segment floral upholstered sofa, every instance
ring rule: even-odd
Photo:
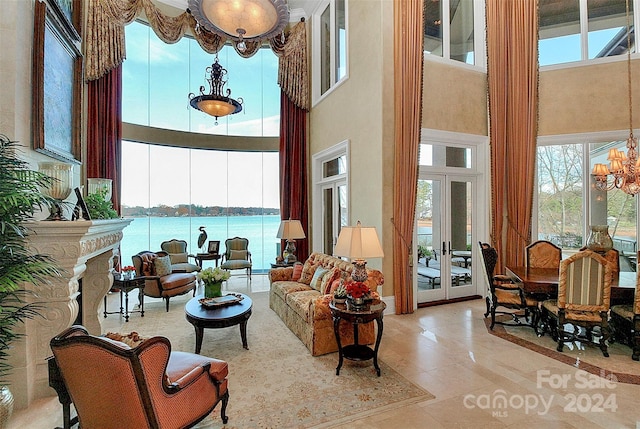
[[[274,310],[287,326],[306,346],[314,357],[315,356],[337,351],[337,346],[329,304],[332,298],[332,291],[339,285],[340,280],[349,281],[353,265],[341,259],[321,253],[312,253],[304,263],[293,267],[272,268],[269,273],[270,285],[270,308]],[[384,276],[379,270],[367,269],[369,277],[366,282],[374,297],[378,296],[376,291],[378,286],[384,284]],[[375,340],[374,324],[370,323],[359,327],[359,344],[372,344]],[[343,322],[339,327],[342,346],[353,344],[353,326]]]

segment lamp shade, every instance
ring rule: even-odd
[[[347,257],[353,259],[361,259],[385,257],[377,235],[375,227],[362,227],[359,220],[356,226],[346,226],[341,228],[337,243],[334,249],[334,255]]]
[[[301,239],[306,237],[302,226],[300,220],[282,220],[277,233],[277,238],[285,239],[289,240],[294,239]]]

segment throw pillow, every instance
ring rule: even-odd
[[[303,268],[303,264],[299,262],[296,262],[293,267],[292,280],[293,281],[299,281],[302,273]]]
[[[339,268],[335,267],[328,273],[323,277],[321,285],[319,291],[323,294],[329,294],[332,284],[336,279],[339,280],[341,275],[341,271]]]
[[[186,253],[170,253],[169,255],[171,259],[172,264],[185,263],[189,262],[188,261],[188,254]]]
[[[119,333],[115,333],[109,332],[105,334],[106,338],[126,344],[130,347],[135,347],[143,343],[146,338],[141,338],[137,332],[133,331],[133,332],[124,335]]]
[[[299,282],[304,284],[309,285],[314,275],[316,270],[320,265],[314,265],[310,263],[307,263],[310,261],[306,261],[304,265],[302,270],[301,277],[300,276]]]
[[[163,276],[170,274],[172,270],[170,257],[168,256],[159,256],[156,258],[154,263],[155,267],[155,275],[162,277]]]
[[[245,250],[230,250],[229,260],[246,260],[247,258],[247,251]]]
[[[323,277],[330,272],[329,271],[328,269],[322,267],[318,267],[315,271],[315,272],[310,283],[309,284],[312,288],[316,290],[321,291],[320,287],[321,287]]]
[[[143,276],[153,276],[155,275],[154,271],[154,267],[153,263],[156,257],[156,253],[146,253],[141,256],[142,263],[141,266],[141,272]]]

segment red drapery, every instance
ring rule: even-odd
[[[299,261],[305,261],[309,254],[308,236],[309,238],[308,217],[307,184],[307,170],[306,147],[307,136],[306,125],[306,111],[293,103],[285,93],[281,91],[280,143],[279,159],[280,163],[280,199],[281,219],[299,219],[307,237],[296,241],[296,255]],[[280,244],[284,246],[284,241]]]
[[[106,178],[112,180],[112,200],[115,210],[120,214],[121,176],[121,159],[122,111],[121,106],[122,70],[120,65],[107,73],[99,79],[88,82],[87,152],[86,157],[86,170],[87,178]]]

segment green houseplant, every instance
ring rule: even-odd
[[[112,204],[111,200],[105,200],[108,191],[105,189],[99,189],[98,191],[88,194],[85,200],[91,219],[113,219],[118,218],[118,215]]]
[[[54,261],[46,255],[36,254],[30,249],[27,239],[29,230],[25,222],[33,219],[36,209],[46,209],[54,200],[43,194],[40,189],[50,186],[54,179],[37,171],[30,170],[28,163],[18,158],[19,149],[16,142],[11,141],[5,136],[0,134],[0,262],[0,327],[0,390],[8,392],[6,378],[12,369],[8,361],[10,344],[22,335],[14,330],[15,325],[38,315],[39,305],[35,303],[27,303],[27,291],[22,288],[25,283],[40,284],[47,282],[49,277],[61,275]],[[0,416],[6,416],[7,421],[11,413],[0,410]],[[11,396],[10,407],[14,404]],[[0,428],[3,424],[0,418]]]

